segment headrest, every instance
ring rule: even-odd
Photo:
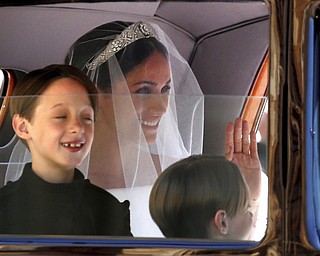
[[[9,114],[9,105],[10,97],[17,82],[21,80],[24,75],[26,75],[26,72],[18,70],[12,69],[0,69],[0,148],[8,144],[14,136],[14,132],[12,128],[10,115]]]

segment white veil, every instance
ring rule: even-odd
[[[153,23],[139,22],[134,23],[120,21],[116,21],[101,25],[88,32],[77,40],[72,46],[66,59],[66,64],[74,65],[82,70],[97,84],[98,88],[109,87],[105,92],[113,94],[104,96],[108,99],[112,98],[112,104],[108,104],[109,108],[113,108],[113,116],[105,119],[105,127],[99,135],[95,134],[95,141],[100,147],[93,145],[91,153],[89,172],[89,177],[91,181],[113,193],[119,200],[129,199],[130,203],[131,219],[131,229],[134,236],[163,236],[149,215],[149,196],[151,188],[159,173],[171,164],[192,154],[202,154],[203,138],[204,106],[204,98],[199,85],[190,67],[186,61],[180,54],[170,39],[160,27]],[[136,110],[138,104],[143,105],[152,99],[160,101],[161,95],[143,95],[131,94],[125,78],[127,72],[122,69],[123,62],[128,58],[140,58],[139,54],[132,52],[144,41],[158,41],[164,46],[169,64],[171,77],[171,90],[167,99],[168,103],[166,111],[161,118],[158,128],[155,143],[149,145],[141,127],[139,115]],[[114,169],[108,167],[108,162],[104,159],[117,150],[119,150],[124,181],[124,185],[115,187],[103,186],[103,179],[113,179],[107,174]],[[114,122],[115,132],[112,138],[107,139],[108,124]],[[99,177],[95,179],[90,178],[90,173],[95,172],[96,168],[99,172]],[[114,138],[118,142],[115,150],[111,145]],[[99,129],[99,117],[95,127]],[[109,162],[115,159],[110,157]]]
[[[7,168],[5,176],[5,183],[6,185],[8,181],[14,181],[20,178],[25,163],[30,162],[31,162],[31,155],[29,151],[26,147],[22,142],[21,140],[18,140],[15,145],[12,151]]]
[[[70,49],[66,62],[81,69],[99,86],[105,86],[104,82],[110,84],[112,91],[112,99],[114,115],[117,130],[116,134],[120,153],[125,183],[125,187],[129,188],[142,185],[152,185],[157,177],[157,171],[151,154],[158,156],[162,170],[174,162],[191,154],[198,154],[202,153],[203,139],[203,95],[196,79],[188,64],[179,53],[168,36],[155,24],[143,22],[132,23],[116,21],[102,25],[90,31],[77,40]],[[148,145],[142,130],[139,118],[119,61],[122,57],[123,53],[128,54],[130,44],[137,44],[140,40],[151,37],[155,38],[162,43],[168,52],[168,59],[171,71],[171,92],[169,96],[167,111],[162,117],[159,126],[156,141],[153,145]],[[149,96],[141,95],[141,102]],[[93,151],[90,162],[95,159]],[[122,50],[121,56],[116,56]],[[104,140],[100,137],[95,139]]]

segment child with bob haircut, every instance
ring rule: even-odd
[[[241,240],[248,239],[252,230],[254,217],[249,210],[249,194],[247,186],[237,166],[222,156],[198,155],[194,155],[174,163],[162,172],[155,183],[151,192],[149,206],[152,218],[166,237],[173,238],[191,238],[235,240]]]
[[[131,236],[130,227],[129,202],[120,203],[114,196],[102,189],[90,183],[77,168],[90,151],[93,139],[96,110],[98,105],[96,88],[89,78],[76,68],[68,65],[51,65],[42,69],[34,70],[27,74],[15,88],[10,103],[13,129],[30,151],[32,158],[32,162],[25,165],[22,175],[17,181],[9,182],[0,189],[0,234],[72,235],[94,235]]]

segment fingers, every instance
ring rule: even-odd
[[[251,139],[249,139],[249,126],[247,121],[245,120],[243,120],[242,123],[242,152],[247,155],[250,153],[250,149],[251,143],[250,145]]]
[[[258,153],[258,149],[256,137],[256,133],[253,131],[251,131],[250,134],[250,153],[252,158],[256,158],[258,159],[259,157]]]
[[[227,125],[226,129],[225,146],[225,156],[227,160],[231,161],[233,157],[234,149],[234,140],[233,142],[234,134],[234,126],[232,122],[229,122]]]
[[[242,152],[242,119],[240,118],[236,118],[234,128],[234,151],[235,153],[239,153]]]
[[[234,124],[230,121],[227,125],[226,131],[225,148],[225,155],[228,160],[232,159],[234,153],[242,153],[246,155],[252,155],[252,157],[258,157],[258,153],[257,146],[256,136],[255,132],[250,132],[248,122],[240,118],[236,118]]]

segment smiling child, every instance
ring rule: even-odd
[[[32,162],[25,165],[22,176],[16,182],[10,182],[0,190],[0,234],[30,234],[63,235],[94,235],[131,236],[130,227],[129,201],[121,203],[108,192],[90,183],[77,168],[90,151],[93,139],[97,101],[95,85],[81,71],[74,67],[66,65],[51,65],[42,69],[35,70],[26,75],[14,90],[10,105],[13,127],[17,135],[31,152]]]

